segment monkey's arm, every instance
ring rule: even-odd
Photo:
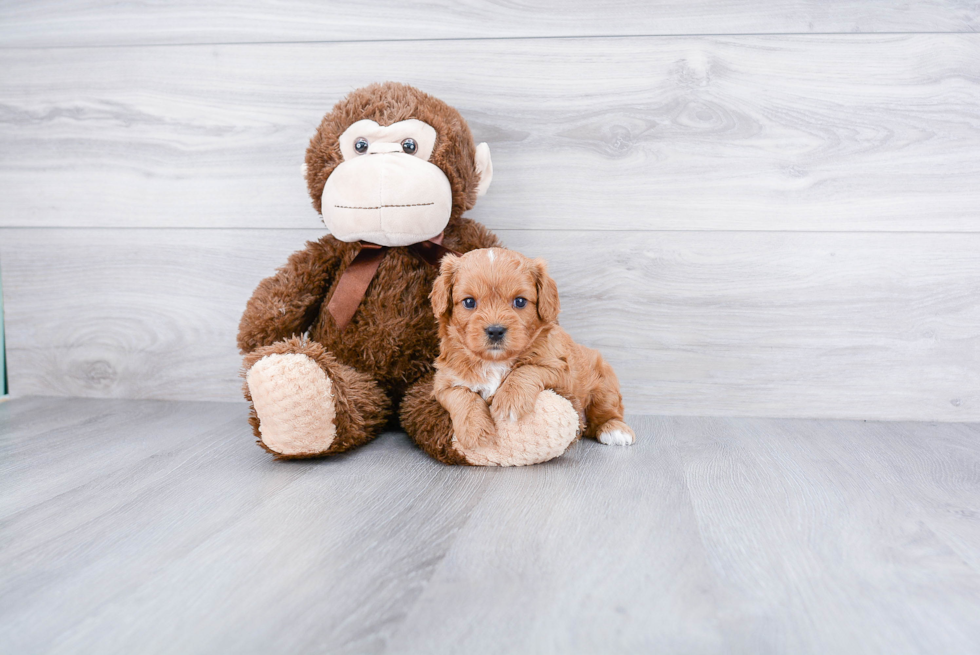
[[[463,448],[473,448],[493,443],[496,431],[488,405],[480,395],[465,387],[456,386],[452,376],[442,371],[436,370],[433,387],[433,394],[450,415],[456,439]]]
[[[316,318],[330,284],[340,265],[343,252],[339,242],[328,236],[320,240],[308,242],[306,248],[291,255],[286,264],[272,276],[263,280],[252,294],[240,321],[237,342],[242,354],[246,354],[258,348],[306,331]]]

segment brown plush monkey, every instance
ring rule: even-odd
[[[502,426],[499,442],[473,451],[461,448],[453,437],[451,419],[432,395],[433,362],[438,353],[437,331],[429,297],[441,254],[501,245],[485,227],[461,216],[489,186],[492,170],[487,144],[475,146],[467,124],[455,109],[415,88],[387,82],[353,91],[324,117],[306,152],[306,179],[313,204],[331,233],[291,256],[285,266],[259,284],[248,304],[239,326],[238,344],[244,357],[245,397],[251,404],[250,422],[261,446],[280,458],[311,458],[342,452],[370,441],[398,411],[402,426],[422,449],[442,462],[456,464],[530,464],[557,456],[575,437],[579,421],[569,402],[549,391],[541,394],[536,411],[518,425]]]

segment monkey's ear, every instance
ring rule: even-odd
[[[477,196],[481,196],[485,194],[491,182],[493,174],[493,170],[489,147],[487,143],[481,143],[476,147],[475,160],[476,170],[480,177],[477,189]]]
[[[547,263],[542,259],[533,259],[531,263],[537,294],[537,312],[541,322],[552,323],[556,321],[560,310],[560,302],[556,282],[547,274]]]
[[[435,317],[439,323],[441,332],[444,325],[448,324],[452,314],[453,301],[452,297],[454,278],[459,266],[460,257],[448,254],[443,257],[440,267],[440,272],[433,285],[432,291],[429,296]]]

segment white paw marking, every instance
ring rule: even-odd
[[[598,438],[601,443],[607,445],[616,445],[620,446],[631,445],[633,442],[633,436],[623,430],[609,430],[611,431],[601,433]]]

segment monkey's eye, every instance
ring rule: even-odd
[[[415,140],[410,138],[407,138],[400,143],[404,152],[411,155],[415,154],[417,150],[417,144]]]
[[[476,306],[476,301],[473,297],[468,297],[463,299],[462,303],[464,308],[469,309],[474,309]]]
[[[523,297],[516,297],[513,301],[513,306],[518,309],[523,309],[527,304],[527,299]]]
[[[355,140],[354,144],[354,148],[357,153],[360,154],[366,153],[369,147],[369,143],[367,139],[363,137],[360,137]]]

